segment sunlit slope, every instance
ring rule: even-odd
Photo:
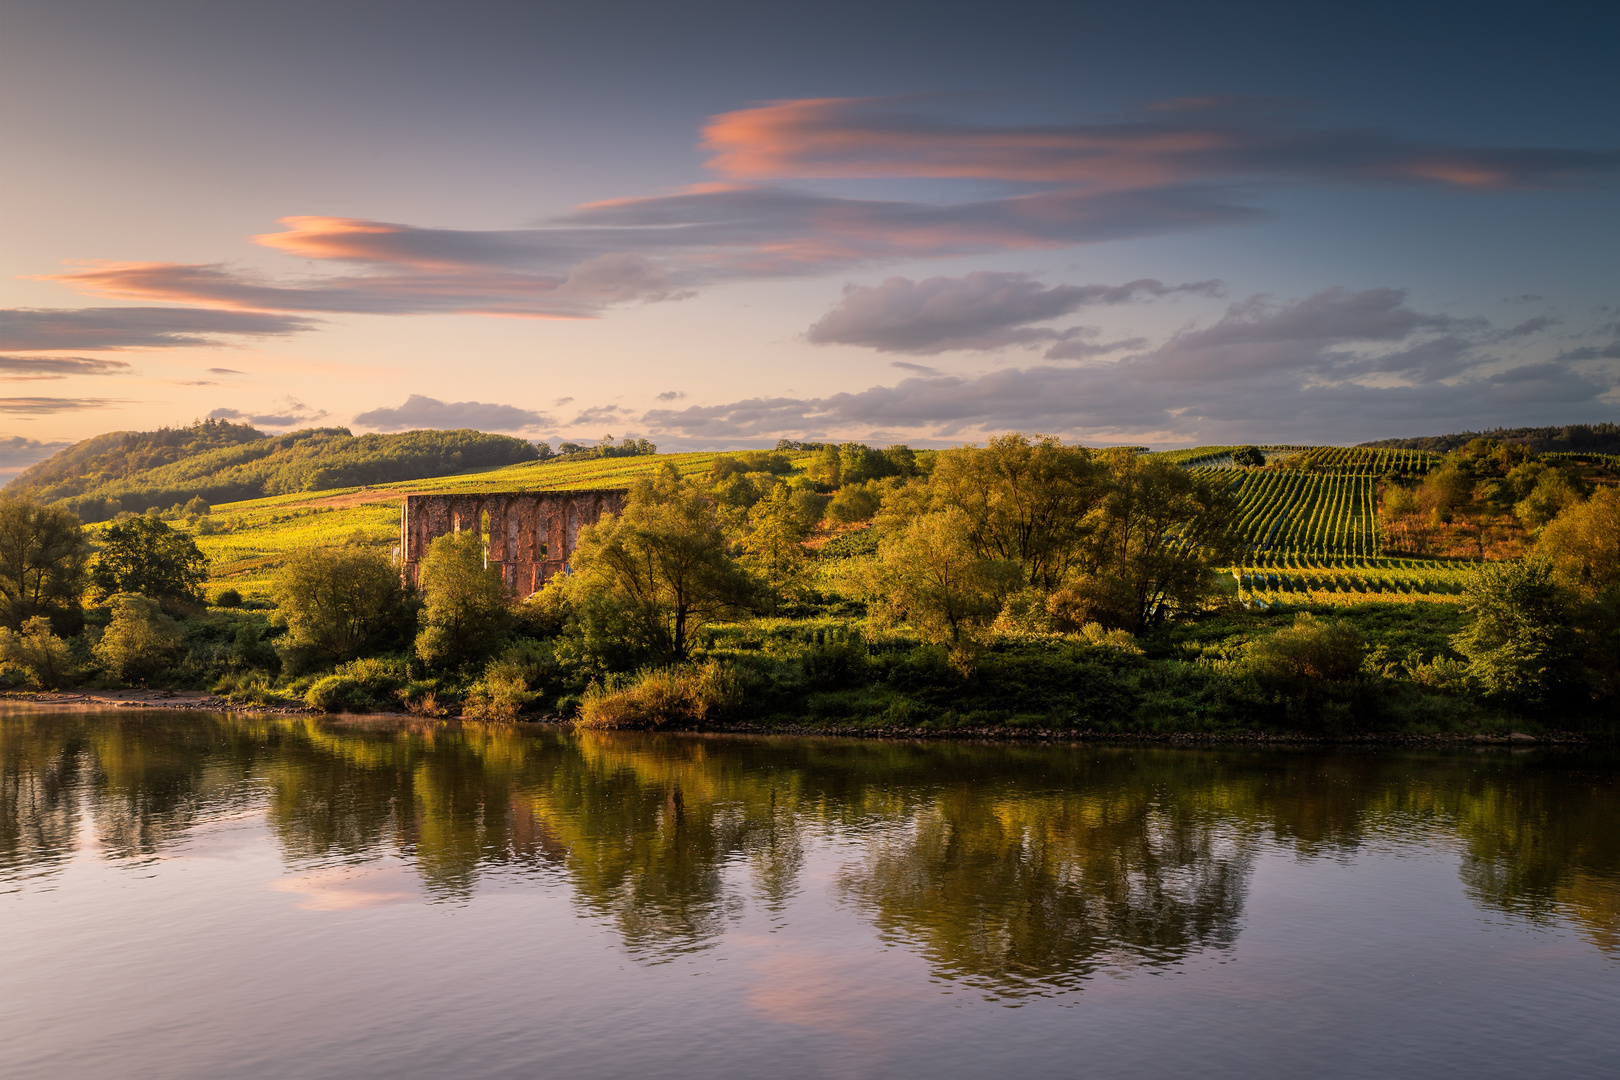
[[[534,462],[398,483],[376,488],[344,488],[267,497],[215,506],[212,516],[217,532],[195,538],[211,562],[211,590],[231,586],[250,596],[266,594],[271,577],[290,553],[310,547],[341,543],[353,539],[388,549],[397,541],[401,500],[405,494],[556,490],[627,486],[636,478],[671,463],[685,475],[706,474],[719,453],[704,452],[552,463]],[[810,455],[794,453],[788,455],[800,468]]]
[[[1250,553],[1232,569],[1244,599],[1272,603],[1400,601],[1458,598],[1468,565],[1444,560],[1384,557],[1377,527],[1377,478],[1388,470],[1422,472],[1433,459],[1419,452],[1295,446],[1263,447],[1271,463],[1305,454],[1316,459],[1313,473],[1290,469],[1245,472],[1231,467],[1232,447],[1216,446],[1169,452],[1164,457],[1191,469],[1229,475],[1241,502],[1239,525]],[[706,475],[719,453],[707,452],[555,463],[534,462],[368,488],[343,488],[270,497],[216,506],[212,515],[217,531],[196,539],[213,564],[211,588],[236,587],[246,595],[264,595],[276,570],[292,551],[355,539],[387,550],[396,543],[402,496],[412,493],[469,493],[627,486],[633,479],[671,463],[685,475]],[[789,453],[797,469],[803,469],[811,454]]]

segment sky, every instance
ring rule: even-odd
[[[1483,428],[1615,420],[1620,397],[1620,8],[1587,3],[1105,4],[445,3],[5,0],[0,28],[0,291],[0,478],[94,433],[225,418],[277,432],[318,425],[369,431],[470,427],[553,441],[646,437],[666,450],[768,446],[780,438],[948,446],[1015,429],[1104,444],[1340,443]]]

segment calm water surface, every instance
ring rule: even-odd
[[[1614,757],[1543,752],[1336,752],[994,747],[612,734],[140,712],[0,712],[0,1078],[567,1077],[1129,1077],[1620,1076],[1620,782]]]

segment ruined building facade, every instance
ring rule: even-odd
[[[499,567],[508,592],[519,599],[537,590],[551,576],[565,568],[581,527],[595,523],[603,514],[621,512],[628,494],[627,489],[595,489],[587,490],[436,495],[406,495],[402,508],[399,555],[402,574],[407,585],[416,586],[419,565],[433,538],[469,530],[485,534],[488,565]]]

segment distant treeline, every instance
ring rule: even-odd
[[[210,504],[304,491],[389,483],[535,460],[540,455],[533,444],[521,439],[469,430],[411,432],[355,436],[342,427],[309,429],[271,437],[249,426],[209,420],[187,428],[108,433],[77,444],[20,474],[6,489],[8,495],[27,495],[44,502],[60,502],[86,522],[104,521],[123,511],[141,513],[151,507],[165,508],[200,496]]]
[[[1521,443],[1540,453],[1583,453],[1620,454],[1620,423],[1600,423],[1544,427],[1498,428],[1477,432],[1471,431],[1444,435],[1362,442],[1361,447],[1383,449],[1411,449],[1439,453],[1448,453],[1462,450],[1473,439],[1488,438],[1502,443]]]

